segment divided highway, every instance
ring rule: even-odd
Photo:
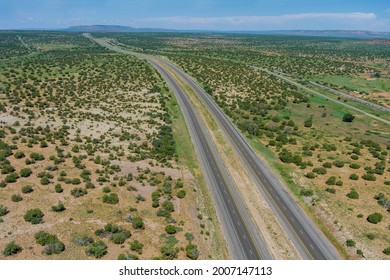
[[[258,157],[246,140],[207,93],[189,76],[175,65],[164,59],[155,56],[139,54],[124,50],[115,45],[100,41],[87,34],[86,36],[96,41],[102,45],[116,51],[133,55],[146,60],[161,73],[175,93],[184,115],[201,162],[207,182],[216,201],[216,208],[220,217],[223,229],[235,258],[250,259],[271,259],[272,257],[262,237],[247,211],[224,166],[212,142],[204,124],[195,111],[185,92],[178,83],[174,75],[191,87],[215,119],[254,181],[274,212],[283,228],[300,254],[303,259],[339,259],[340,257],[337,251],[317,226],[299,206],[267,164]]]
[[[133,55],[146,60],[160,73],[173,91],[180,106],[184,116],[202,167],[204,176],[214,201],[218,215],[224,234],[229,246],[231,257],[234,259],[246,259],[250,260],[265,259],[272,259],[273,257],[259,230],[250,215],[225,167],[206,127],[203,121],[197,113],[187,95],[175,76],[167,69],[166,65],[162,63],[155,57],[139,54],[124,50],[105,41],[94,38],[88,33],[83,35],[95,41],[99,44],[112,50],[123,53]]]
[[[171,69],[184,80],[192,88],[215,118],[227,137],[239,157],[253,178],[260,191],[266,198],[272,209],[279,219],[279,221],[295,246],[303,259],[316,259],[320,260],[327,259],[339,259],[340,257],[337,251],[325,236],[314,223],[300,207],[287,191],[271,169],[258,157],[245,139],[211,98],[194,80],[175,65],[161,58],[156,58],[160,63],[165,65]]]

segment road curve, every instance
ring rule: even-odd
[[[162,66],[158,58],[135,53],[124,50],[116,46],[103,41],[100,41],[86,33],[85,36],[93,40],[99,44],[112,50],[127,54],[134,55],[149,62],[163,77],[173,91],[180,106],[184,116],[202,167],[205,178],[215,203],[219,219],[222,226],[224,234],[228,241],[231,257],[235,259],[246,259],[250,260],[263,259],[272,259],[273,257],[269,250],[267,245],[245,206],[221,159],[219,154],[203,121],[197,113],[187,95],[172,73]]]
[[[299,252],[304,259],[316,259],[320,260],[327,259],[339,259],[340,257],[337,251],[315,224],[301,208],[287,191],[281,182],[267,164],[258,157],[245,139],[211,98],[193,79],[172,63],[161,58],[155,58],[170,68],[186,82],[198,95],[202,101],[213,115],[224,132],[239,157],[257,184],[259,189],[265,196],[284,229]]]

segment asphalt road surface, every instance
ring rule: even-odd
[[[273,257],[259,230],[247,210],[222,161],[207,129],[204,123],[194,108],[187,95],[175,77],[153,57],[135,53],[123,49],[106,41],[94,38],[89,34],[83,34],[88,38],[92,39],[102,46],[121,53],[133,55],[146,60],[161,74],[175,94],[183,114],[203,170],[203,173],[215,204],[219,220],[222,226],[223,232],[229,246],[229,251],[233,259],[247,259],[251,260],[262,259],[272,259]]]
[[[176,66],[168,61],[159,57],[139,54],[124,50],[112,44],[97,41],[102,45],[113,50],[134,55],[146,60],[161,73],[175,93],[184,115],[192,137],[204,171],[206,180],[211,189],[213,197],[216,201],[216,206],[224,232],[227,237],[234,258],[243,259],[271,259],[272,257],[262,237],[245,208],[239,194],[232,184],[231,180],[216,150],[204,125],[195,111],[185,92],[177,82],[172,73],[176,74],[183,81],[191,87],[200,98],[214,117],[248,171],[251,175],[260,191],[264,195],[281,224],[303,259],[339,259],[340,257],[337,251],[334,247],[287,191],[279,179],[263,160],[257,156],[246,140],[207,93],[189,76]]]
[[[337,251],[322,232],[318,228],[315,224],[301,208],[287,191],[279,179],[269,167],[255,153],[246,140],[207,93],[189,76],[176,66],[163,58],[157,58],[161,64],[165,64],[184,80],[196,92],[208,109],[214,116],[240,158],[255,181],[262,194],[264,195],[277,216],[281,224],[303,259],[316,259],[320,260],[327,259],[339,259],[340,257]]]

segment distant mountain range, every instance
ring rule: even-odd
[[[178,30],[174,29],[152,28],[135,28],[127,26],[113,25],[84,25],[80,26],[73,26],[61,31],[76,32],[126,32],[130,33],[153,32],[169,32],[186,33],[184,32],[193,33],[208,33],[253,34],[285,35],[306,36],[340,37],[363,38],[386,38],[390,39],[390,32],[381,32],[357,30],[285,30],[263,31],[229,31],[207,30]]]
[[[85,25],[81,26],[72,26],[68,28],[63,30],[63,31],[74,32],[134,32],[132,33],[139,32],[180,32],[177,30],[171,29],[149,28],[135,28],[127,26],[113,25]]]

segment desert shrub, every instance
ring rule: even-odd
[[[110,238],[111,241],[116,244],[122,244],[126,241],[125,240],[131,237],[131,234],[129,230],[120,229],[119,231],[112,234]]]
[[[85,251],[88,256],[92,256],[92,255],[96,258],[101,258],[105,255],[107,254],[107,245],[102,241],[98,241],[91,244],[87,247]]]
[[[355,169],[359,169],[361,166],[359,164],[355,163],[351,163],[349,166],[350,168]]]
[[[191,259],[194,260],[196,260],[199,256],[199,252],[196,245],[195,245],[191,243],[189,243],[186,247],[186,256]]]
[[[327,181],[325,183],[328,185],[334,185],[336,181],[336,177],[334,176],[330,176],[332,177],[329,177]]]
[[[164,210],[166,210],[168,212],[172,212],[174,211],[174,207],[173,203],[169,201],[165,201],[162,206],[163,206]]]
[[[173,225],[168,225],[165,227],[165,231],[169,234],[175,234],[176,232],[176,227]]]
[[[107,195],[107,194],[103,196],[102,200],[104,203],[113,204],[117,204],[119,201],[118,195],[114,193],[112,193]]]
[[[370,240],[374,240],[376,238],[375,234],[371,233],[369,233],[365,236]]]
[[[19,151],[15,152],[14,156],[16,159],[20,159],[25,157],[25,155],[22,151]]]
[[[325,162],[325,164],[324,162],[322,166],[326,168],[331,168],[332,167],[332,163],[330,162]]]
[[[179,251],[179,248],[176,247],[171,245],[165,245],[160,248],[161,255],[162,253],[161,258],[165,260],[171,260],[178,257],[177,256],[177,255]]]
[[[344,167],[345,163],[343,161],[337,160],[333,162],[333,165],[339,168],[340,168]]]
[[[177,192],[177,197],[181,199],[183,199],[186,195],[186,194],[185,190],[179,190],[181,191]]]
[[[0,205],[0,217],[3,216],[4,216],[9,213],[9,212],[8,208],[3,205]]]
[[[315,173],[313,172],[308,172],[306,175],[307,178],[312,179],[316,177]]]
[[[184,234],[185,237],[187,241],[192,241],[194,239],[194,235],[191,233],[188,232]]]
[[[383,218],[382,214],[376,212],[372,214],[371,214],[367,217],[367,221],[371,223],[375,224],[379,223],[382,219]]]
[[[5,256],[9,256],[17,254],[22,251],[22,248],[13,241],[9,243],[5,246],[5,247],[3,251],[3,255]]]
[[[41,161],[45,159],[43,155],[35,152],[34,152],[30,154],[30,158],[35,161]]]
[[[18,202],[23,200],[21,196],[18,194],[14,194],[13,196],[12,194],[11,200],[14,202]]]
[[[338,186],[343,186],[343,182],[341,180],[337,180],[339,181],[336,181],[335,185]]]
[[[58,193],[62,193],[63,191],[63,190],[60,184],[56,184],[55,187],[55,192]]]
[[[38,208],[33,209],[27,210],[24,216],[24,220],[33,224],[38,224],[43,222],[43,219],[44,215],[42,211]]]
[[[75,197],[78,198],[76,197],[80,197],[86,195],[88,193],[86,189],[80,188],[75,188],[71,190],[71,194]]]
[[[323,175],[327,173],[326,169],[322,167],[316,167],[318,168],[314,168],[313,171],[315,173]]]
[[[117,259],[118,260],[138,260],[139,258],[139,257],[133,254],[120,254]]]
[[[130,244],[130,248],[132,251],[136,251],[138,254],[142,254],[142,250],[144,245],[138,242],[138,240],[133,240],[135,241],[128,244]]]
[[[301,189],[300,191],[300,195],[307,197],[312,196],[314,194],[313,190],[309,189]]]
[[[333,188],[327,188],[324,190],[330,193],[335,194],[336,192],[337,191]]]
[[[144,223],[141,217],[137,216],[139,217],[134,217],[131,222],[132,222],[132,225],[134,229],[144,229],[145,227]]]
[[[359,195],[357,191],[353,189],[347,194],[347,196],[348,198],[353,199],[358,199],[359,197]]]
[[[385,255],[390,255],[390,247],[388,247],[384,249],[383,252]]]
[[[1,169],[1,174],[9,174],[15,171],[15,169],[12,165],[8,164],[4,164]]]
[[[344,121],[342,122],[352,122],[355,118],[355,116],[350,113],[346,113],[346,115],[345,113],[342,120]]]
[[[36,242],[41,245],[45,247],[43,252],[48,255],[54,254],[58,254],[65,250],[65,244],[58,240],[57,236],[55,235],[50,234],[44,231],[40,231],[35,234],[35,236]]]
[[[41,185],[46,185],[50,184],[50,181],[48,177],[46,176],[45,176],[41,178],[40,181]]]
[[[358,180],[359,178],[360,177],[356,174],[354,173],[350,175],[349,178],[349,179],[354,180]]]
[[[357,244],[356,243],[355,241],[351,239],[347,239],[346,242],[346,246],[349,247],[353,247]]]
[[[52,210],[55,212],[61,212],[67,209],[65,207],[60,201],[57,205],[52,206]]]
[[[21,190],[23,191],[21,192],[25,194],[33,192],[33,190],[32,186],[28,185],[24,185],[26,186],[23,186]]]
[[[105,193],[110,193],[111,191],[111,189],[107,186],[106,186],[101,190]]]
[[[32,170],[29,168],[23,168],[25,169],[21,169],[20,172],[20,176],[23,177],[28,177],[32,174]]]
[[[362,177],[364,180],[371,181],[376,181],[376,178],[374,174],[367,173],[362,176]]]
[[[4,181],[7,183],[12,183],[16,182],[19,177],[17,173],[13,172],[9,174],[5,177]]]
[[[73,242],[78,245],[82,246],[86,246],[91,244],[95,242],[94,241],[93,238],[86,235],[84,235],[82,236],[74,237]]]

